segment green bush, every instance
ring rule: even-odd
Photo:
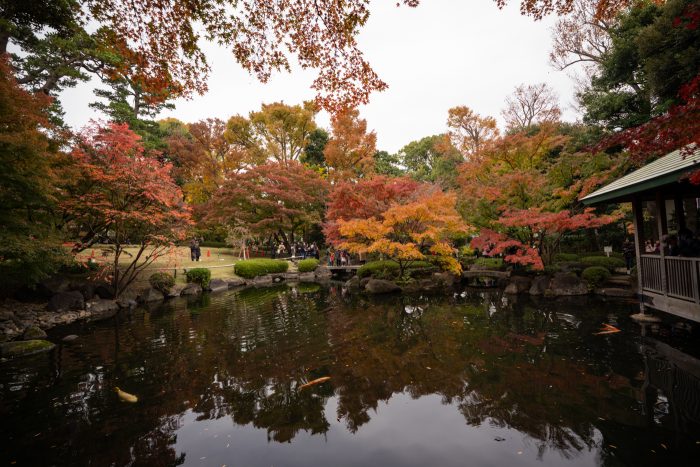
[[[156,272],[149,277],[149,282],[152,287],[157,290],[164,294],[168,293],[169,289],[175,285],[175,281],[174,277],[170,274],[166,272]]]
[[[370,277],[370,276],[379,279],[394,279],[398,277],[400,269],[399,264],[392,260],[382,260],[369,262],[363,265],[358,269],[357,274],[359,278]],[[417,261],[410,263],[407,269],[409,273],[414,270],[435,267],[432,263],[425,261]]]
[[[606,268],[612,272],[615,268],[625,267],[625,260],[615,257],[599,256],[589,256],[581,258],[581,262],[586,266],[597,266]]]
[[[298,262],[298,271],[301,273],[309,272],[313,271],[317,268],[319,264],[319,260],[312,258],[308,258],[310,259],[305,259]]]
[[[578,255],[574,253],[558,253],[554,255],[553,260],[555,263],[560,262],[574,262],[579,261],[579,255]]]
[[[211,279],[211,270],[204,268],[194,268],[187,270],[186,274],[187,282],[199,284],[203,288],[207,288]]]
[[[504,263],[503,259],[499,258],[479,257],[474,262],[475,265],[481,267],[492,269],[500,269],[504,267]]]
[[[609,279],[611,275],[610,271],[607,268],[599,266],[594,266],[586,268],[582,273],[581,276],[590,286],[594,287],[598,287],[605,283]]]
[[[260,258],[256,259],[253,259],[241,261],[235,264],[234,269],[235,274],[241,277],[251,279],[258,276],[273,273],[285,273],[288,269],[289,265],[288,261]]]
[[[60,271],[67,274],[83,274],[95,271],[99,269],[99,263],[89,259],[89,260],[85,262],[81,262],[73,260],[65,264],[61,265]]]

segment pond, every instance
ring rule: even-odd
[[[389,297],[374,299],[346,294],[341,287],[301,284],[230,292],[168,303],[149,311],[137,310],[119,321],[54,329],[49,337],[57,341],[66,334],[80,334],[79,339],[50,353],[0,364],[0,465],[46,465],[343,466],[668,465],[692,464],[700,455],[700,364],[697,332],[687,322],[669,321],[643,329],[628,317],[639,309],[636,303],[589,298],[540,300],[505,296],[499,291],[466,290],[447,297]],[[115,391],[115,386],[138,397],[136,404],[121,401]],[[615,325],[622,332],[597,335],[603,324]],[[301,389],[302,385],[326,375],[332,379]]]

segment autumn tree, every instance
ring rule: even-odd
[[[339,222],[356,218],[363,219],[378,217],[393,204],[405,204],[426,190],[429,187],[408,177],[392,177],[377,175],[367,179],[361,179],[354,183],[346,180],[341,180],[334,185],[328,196],[327,207],[323,231],[327,242],[336,246],[340,243]]]
[[[229,143],[239,145],[247,150],[256,157],[271,159],[283,165],[298,161],[308,144],[311,133],[317,128],[314,120],[317,110],[314,104],[310,102],[292,106],[279,102],[271,104],[263,104],[260,111],[250,113],[247,119],[239,115],[230,118],[227,124],[225,136]]]
[[[317,128],[309,134],[307,143],[302,155],[300,157],[301,162],[309,166],[325,172],[327,168],[324,152],[326,146],[330,138],[328,132],[322,128]]]
[[[321,223],[325,197],[327,192],[327,182],[315,171],[296,161],[288,161],[286,164],[271,162],[253,167],[243,173],[234,173],[229,175],[210,201],[207,207],[207,220],[220,223],[229,227],[246,227],[253,235],[264,238],[273,238],[279,243],[284,244],[290,252],[291,246],[304,231]]]
[[[497,136],[499,132],[497,126],[496,120],[492,117],[483,117],[468,107],[464,106],[459,106],[449,109],[448,116],[447,125],[449,129],[449,135],[454,146],[459,149],[467,157],[479,152],[488,142]]]
[[[368,133],[366,119],[359,119],[359,111],[355,109],[346,109],[334,115],[331,120],[332,135],[324,150],[324,157],[334,179],[345,178],[358,178],[370,174],[374,168],[374,155],[376,151],[376,134],[372,131]]]
[[[516,131],[527,130],[536,124],[545,123],[552,123],[558,121],[561,113],[558,104],[558,97],[553,89],[545,83],[530,85],[521,85],[517,86],[512,94],[506,98],[506,106],[502,113],[508,129],[512,131]]]
[[[455,208],[456,198],[455,193],[445,193],[439,190],[432,191],[404,204],[393,204],[378,216],[369,218],[357,218],[339,221],[339,232],[342,239],[340,247],[354,253],[377,254],[382,255],[398,263],[401,278],[411,263],[433,256],[445,269],[455,272],[461,272],[460,264],[454,257],[453,237],[468,230]]]
[[[247,168],[253,163],[260,162],[253,159],[245,148],[232,142],[225,137],[226,123],[218,118],[210,118],[189,124],[183,124],[184,132],[175,132],[166,139],[167,148],[165,152],[175,166],[173,173],[176,179],[182,183],[183,191],[188,202],[196,205],[206,202],[221,185],[226,177],[230,174],[239,172]]]
[[[601,227],[617,220],[617,216],[607,215],[596,215],[594,208],[587,208],[577,213],[566,210],[555,212],[548,212],[536,207],[526,209],[507,209],[498,217],[497,224],[505,231],[500,234],[485,232],[486,239],[473,241],[471,246],[481,246],[487,240],[492,243],[487,251],[489,255],[503,254],[508,263],[524,265],[531,265],[536,269],[542,269],[544,264],[551,264],[554,254],[557,250],[564,235],[581,230]]]
[[[42,94],[32,94],[21,89],[16,82],[6,61],[0,58],[0,167],[0,225],[0,272],[6,280],[5,286],[32,284],[52,273],[62,262],[62,252],[60,238],[54,227],[55,221],[53,214],[58,200],[55,186],[59,178],[57,170],[64,162],[57,150],[61,142],[50,137],[54,130],[48,119],[49,99]]]
[[[191,222],[189,210],[182,201],[182,192],[170,176],[171,166],[160,162],[157,158],[145,151],[140,141],[140,137],[125,125],[112,123],[102,127],[93,126],[86,129],[79,137],[71,153],[75,166],[73,179],[64,186],[65,196],[60,204],[65,214],[65,226],[74,239],[73,252],[79,252],[108,237],[115,253],[111,273],[111,283],[117,296],[124,291],[141,272],[170,249],[174,241],[182,240]],[[127,244],[138,245],[136,253],[127,260],[126,266],[120,264]]]
[[[579,63],[590,72],[594,71],[604,60],[610,46],[610,31],[615,22],[615,15],[601,16],[597,14],[598,0],[574,0],[571,12],[567,15],[560,18],[553,29],[552,37],[553,41],[552,50],[550,54],[550,61],[558,70],[563,70]]]

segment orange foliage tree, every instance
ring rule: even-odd
[[[366,219],[378,217],[393,204],[404,204],[416,197],[419,192],[423,192],[429,186],[407,177],[390,177],[376,175],[369,179],[362,179],[354,183],[342,180],[335,184],[328,197],[325,219],[323,226],[323,232],[327,242],[333,245],[339,245],[342,240],[339,230],[339,222],[352,219]]]
[[[468,107],[464,106],[459,106],[449,109],[447,124],[450,129],[449,134],[453,144],[456,147],[466,156],[470,156],[479,152],[488,142],[497,137],[499,132],[496,121],[493,117],[483,117]]]
[[[376,134],[372,131],[368,133],[366,119],[359,119],[359,111],[355,109],[348,109],[337,113],[331,118],[332,136],[325,147],[324,154],[327,164],[331,170],[331,176],[335,179],[348,177],[353,178],[365,176],[374,170],[374,155],[376,151]]]
[[[77,253],[108,237],[114,249],[114,257],[111,281],[116,296],[125,290],[145,268],[167,253],[175,241],[184,239],[187,229],[191,224],[189,209],[182,200],[182,192],[170,175],[171,166],[162,162],[144,150],[139,137],[124,124],[112,124],[102,127],[94,125],[81,134],[71,153],[74,164],[73,182],[65,187],[65,197],[61,204],[67,220],[66,226],[78,240],[74,242],[73,251]],[[135,244],[139,247],[125,268],[119,264],[126,244]]]
[[[383,255],[399,264],[400,277],[411,263],[432,256],[446,269],[457,273],[461,271],[461,266],[453,255],[455,250],[451,239],[456,235],[468,229],[455,208],[456,198],[455,194],[434,190],[404,204],[394,204],[378,216],[373,218],[344,220],[339,222],[339,231],[343,239],[339,246],[354,253],[373,253]]]

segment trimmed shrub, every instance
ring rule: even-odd
[[[259,276],[272,273],[283,273],[288,270],[289,264],[287,261],[262,258],[241,261],[235,264],[234,269],[235,274],[241,277],[249,279]]]
[[[170,274],[166,272],[156,272],[149,277],[149,282],[151,287],[159,291],[166,295],[170,288],[175,285],[175,281],[174,277]]]
[[[598,287],[605,283],[609,279],[611,275],[610,271],[607,268],[599,266],[594,266],[586,268],[581,275],[584,280],[592,287]]]
[[[379,279],[394,279],[398,277],[400,269],[399,264],[392,260],[381,260],[369,262],[363,265],[358,269],[357,274],[359,278],[370,277],[370,276]],[[406,268],[409,273],[418,269],[429,268],[435,267],[432,263],[425,261],[415,261]]]
[[[99,269],[99,263],[96,262],[89,259],[88,261],[84,262],[77,261],[73,260],[65,264],[61,265],[60,271],[67,274],[83,274],[96,271]]]
[[[574,262],[579,261],[579,255],[578,255],[574,253],[558,253],[554,255],[553,260],[555,263],[562,262]]]
[[[625,260],[615,257],[599,256],[589,256],[581,258],[581,262],[586,266],[597,266],[606,268],[612,272],[615,268],[625,267]]]
[[[319,264],[319,260],[312,258],[308,258],[310,259],[305,259],[298,262],[298,270],[300,273],[311,272],[317,268]]]
[[[211,270],[204,268],[194,268],[187,270],[186,274],[187,282],[199,284],[203,288],[207,288],[211,279]]]
[[[491,269],[502,269],[504,266],[504,262],[502,258],[479,257],[474,261],[474,265]]]

